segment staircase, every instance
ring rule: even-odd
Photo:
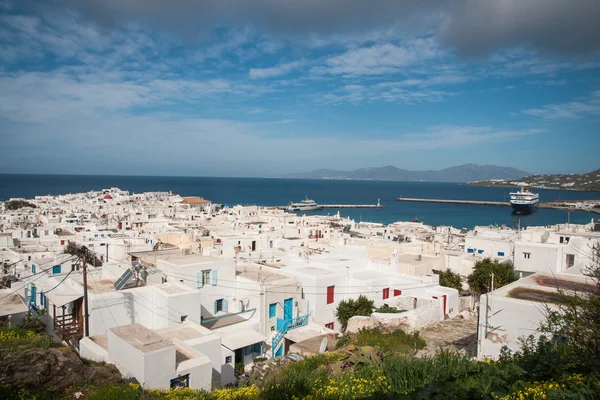
[[[272,340],[272,357],[275,357],[280,347],[283,346],[283,339],[285,334],[290,330],[305,326],[308,324],[308,315],[300,316],[296,318],[291,319],[286,319],[278,328],[277,332]]]

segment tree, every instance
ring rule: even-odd
[[[460,292],[462,289],[462,278],[459,274],[455,273],[448,269],[449,270],[439,272],[439,284],[442,286],[456,289]]]
[[[509,261],[503,262],[489,258],[484,259],[476,262],[473,272],[468,276],[467,280],[472,292],[478,295],[489,292],[491,289],[492,272],[494,276],[494,289],[499,288],[517,280],[513,264]]]
[[[369,316],[373,313],[374,305],[374,301],[369,299],[365,295],[360,295],[357,300],[352,299],[340,301],[336,310],[336,318],[340,323],[344,332],[347,328],[348,322],[353,316]]]

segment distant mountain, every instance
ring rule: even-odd
[[[508,178],[498,179],[482,180],[468,183],[473,186],[506,187],[521,187],[526,186],[534,188],[559,189],[593,191],[600,191],[600,169],[589,173],[581,174],[565,174],[543,175],[533,175],[525,177],[521,179],[512,179]]]
[[[432,170],[424,171],[412,171],[401,169],[391,166],[368,168],[363,168],[352,171],[344,171],[329,169],[321,169],[310,172],[283,175],[282,178],[308,179],[332,179],[355,180],[381,180],[404,181],[424,181],[447,182],[463,182],[482,181],[494,179],[519,179],[530,175],[529,173],[512,168],[489,165],[466,164],[459,166],[453,167],[437,171]]]

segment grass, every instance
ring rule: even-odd
[[[404,331],[398,330],[391,332],[385,332],[378,329],[363,329],[359,331],[354,342],[359,346],[378,346],[386,352],[389,352],[395,354],[409,354],[416,350],[424,348],[426,344],[424,340],[420,337],[418,332],[410,334],[405,333]]]
[[[508,293],[508,297],[524,300],[539,302],[543,303],[564,304],[568,303],[568,297],[561,293],[557,292],[553,292],[534,289],[522,288],[515,288]]]

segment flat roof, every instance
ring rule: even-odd
[[[177,256],[168,256],[159,260],[163,262],[177,267],[192,265],[197,264],[204,264],[213,263],[219,261],[227,261],[216,257],[197,255],[179,255]]]
[[[14,289],[0,289],[0,317],[18,313],[27,312],[28,308],[23,302],[20,297],[17,293],[12,293]]]
[[[199,338],[207,336],[214,335],[214,333],[208,329],[198,325],[194,323],[184,322],[182,324],[170,327],[159,329],[154,331],[154,332],[167,340],[177,339],[183,341]]]
[[[165,339],[161,336],[137,323],[129,325],[109,329],[110,331],[133,347],[145,353],[168,348],[173,346],[173,344]]]
[[[236,267],[236,276],[244,278],[257,282],[270,283],[282,280],[289,279],[294,279],[293,277],[278,272],[272,267],[266,265],[261,267],[261,266],[254,264],[237,264]]]

